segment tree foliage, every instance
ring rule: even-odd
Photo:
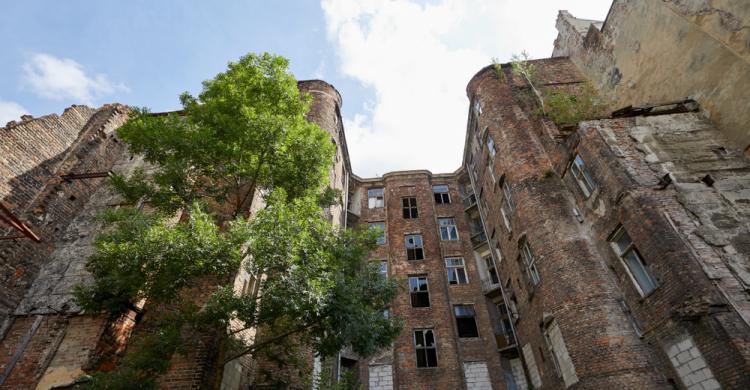
[[[311,345],[319,355],[332,356],[346,346],[365,357],[390,344],[399,332],[399,320],[382,315],[397,292],[396,282],[382,277],[376,266],[367,261],[367,255],[375,246],[377,231],[338,229],[324,218],[323,209],[339,199],[326,185],[327,171],[331,169],[333,147],[326,132],[303,118],[311,101],[299,93],[285,59],[267,54],[250,54],[205,84],[198,98],[183,94],[183,115],[154,116],[141,109],[117,132],[133,152],[143,155],[150,169],[137,171],[129,177],[115,176],[111,182],[123,197],[134,204],[147,204],[148,213],[132,207],[104,213],[104,227],[86,264],[95,281],[76,287],[77,302],[88,311],[119,313],[145,299],[152,329],[138,339],[113,373],[95,373],[89,383],[92,388],[125,388],[136,380],[147,389],[155,384],[154,378],[169,367],[168,360],[188,334],[220,330],[224,353],[218,358],[225,362],[247,354],[284,356],[291,362],[296,346]],[[235,290],[231,276],[241,267],[261,281],[259,293],[242,294]],[[205,277],[219,281],[198,300],[185,292],[194,281]],[[263,207],[250,218],[248,211],[255,192],[265,194]],[[245,329],[258,330],[254,338],[239,337]]]

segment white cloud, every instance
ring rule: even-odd
[[[0,100],[0,127],[4,127],[7,122],[14,120],[18,120],[21,115],[28,114],[28,111],[23,107],[17,103],[10,101],[4,101]]]
[[[463,149],[468,103],[464,90],[471,77],[495,56],[505,63],[512,54],[527,50],[533,58],[550,57],[556,32],[555,23],[558,9],[567,8],[574,16],[603,19],[610,5],[600,0],[545,0],[529,1],[507,0],[438,0],[426,5],[415,1],[362,0],[320,0],[325,14],[328,36],[337,51],[343,73],[374,89],[376,100],[353,117],[344,119],[354,173],[367,177],[395,170],[416,169],[429,169],[435,172],[451,172],[459,167]]]
[[[112,83],[105,74],[87,75],[82,65],[72,59],[66,58],[58,58],[48,54],[38,53],[33,55],[23,66],[23,82],[30,87],[33,92],[42,97],[57,100],[71,99],[78,103],[93,104],[94,99],[120,91],[126,92],[130,90],[122,83]]]

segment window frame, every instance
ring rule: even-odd
[[[485,264],[485,268],[487,272],[487,277],[492,281],[493,285],[500,284],[500,280],[495,263],[491,254],[489,253],[482,257],[482,261],[483,260]]]
[[[429,283],[428,279],[426,275],[415,275],[413,276],[408,276],[407,281],[409,285],[410,303],[410,308],[431,308],[431,301],[429,287]],[[426,297],[427,306],[414,306],[414,294],[425,294],[427,298]],[[416,280],[416,286],[417,290],[412,291],[412,280]],[[420,290],[422,285],[420,282],[424,279],[424,284],[425,290]]]
[[[487,138],[485,144],[487,147],[489,156],[491,160],[493,162],[496,154],[494,139],[488,132],[487,134]]]
[[[465,259],[460,256],[449,256],[444,258],[444,263],[446,268],[448,284],[450,285],[454,285],[469,284],[468,272],[467,274],[466,269]],[[451,279],[451,272],[455,272],[455,284]],[[460,264],[456,263],[449,263],[450,260],[460,260]],[[463,277],[463,283],[459,275],[459,270]]]
[[[610,246],[619,259],[628,275],[633,283],[637,291],[641,297],[646,297],[659,288],[659,283],[651,271],[649,266],[644,261],[633,241],[631,236],[627,232],[623,226],[619,226],[609,240]],[[627,253],[632,253],[646,278],[651,283],[651,287],[647,292],[638,280],[625,257]],[[622,251],[618,244],[623,235],[628,237],[629,242]]]
[[[378,225],[382,225],[382,235],[377,238],[376,242],[378,246],[386,245],[387,241],[386,229],[386,225],[385,221],[379,221],[375,222],[369,222],[367,226],[371,229]],[[381,243],[381,239],[382,237],[382,241]]]
[[[459,339],[470,338],[479,338],[480,336],[476,318],[476,311],[473,304],[453,304],[453,314],[456,324],[457,335]],[[461,335],[461,325],[459,325],[459,319],[464,319],[469,317],[473,323],[473,335]],[[460,307],[467,308],[471,311],[472,315],[459,315],[456,309]]]
[[[372,187],[367,189],[368,209],[384,208],[385,204],[384,198],[385,192],[385,187]],[[380,189],[380,195],[376,195],[372,196],[370,192],[372,191],[376,191]],[[374,198],[374,202],[372,201]]]
[[[434,368],[438,367],[439,358],[438,360],[437,342],[434,330],[433,328],[415,328],[412,333],[413,335],[413,343],[415,350],[416,368]],[[434,350],[434,365],[429,365],[430,361],[428,357],[428,350]],[[419,360],[419,351],[424,351],[424,360],[426,365],[420,367]],[[428,331],[431,334],[433,342],[431,346],[427,346],[427,339],[426,337]],[[417,342],[417,333],[421,332],[422,346],[420,347]]]
[[[407,261],[413,261],[422,260],[425,258],[424,251],[424,246],[422,234],[414,233],[416,234],[408,234],[404,236],[404,242],[407,254]],[[418,237],[418,245],[416,238],[412,247],[410,247],[408,241],[409,237]],[[416,257],[419,252],[420,256]]]
[[[541,282],[541,277],[539,273],[538,269],[536,265],[536,259],[533,254],[528,241],[525,237],[519,247],[519,255],[521,258],[525,267],[527,279],[527,282],[533,287],[538,286]]]
[[[419,217],[417,202],[417,198],[412,196],[408,197],[401,197],[402,209],[402,217],[405,219],[415,219]]]
[[[459,233],[456,222],[454,217],[438,217],[438,225],[440,237],[441,241],[459,241]],[[443,221],[452,221],[452,224],[443,224]],[[447,238],[444,238],[443,234],[444,228],[446,233]],[[451,227],[454,234],[455,232],[454,236],[451,236]]]
[[[450,191],[450,187],[445,184],[440,185],[432,185],[433,192],[433,196],[436,204],[451,204]],[[445,191],[436,191],[436,187],[445,187]],[[447,202],[446,200],[447,197]]]
[[[570,166],[570,172],[578,185],[585,198],[589,198],[598,187],[596,183],[585,168],[585,163],[580,155],[577,152]]]

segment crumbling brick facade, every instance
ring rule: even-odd
[[[561,128],[539,113],[539,90],[558,89],[574,92],[596,71],[608,68],[606,80],[592,80],[600,86],[619,77],[611,68],[623,54],[602,39],[617,33],[618,24],[645,3],[616,1],[608,26],[561,15],[554,58],[532,61],[535,71],[533,80],[514,73],[509,64],[482,68],[467,84],[469,104],[463,163],[454,173],[436,174],[426,171],[391,172],[376,178],[362,178],[352,174],[340,111],[342,99],[334,87],[320,80],[300,81],[299,88],[313,97],[308,119],[328,131],[337,148],[329,178],[331,186],[342,191],[341,204],[328,210],[327,217],[337,226],[384,226],[383,242],[369,257],[382,265],[385,276],[397,279],[403,288],[386,314],[403,319],[403,332],[392,346],[367,359],[347,350],[323,361],[306,349],[310,374],[354,372],[362,386],[372,389],[741,389],[750,388],[750,163],[736,139],[743,130],[727,132],[732,106],[707,107],[723,115],[718,129],[694,101],[633,108]],[[127,173],[143,163],[118,142],[113,131],[127,119],[127,108],[118,104],[95,109],[74,105],[59,117],[25,118],[0,130],[0,201],[29,231],[5,227],[14,222],[4,213],[0,244],[0,389],[69,387],[85,371],[113,369],[133,335],[148,331],[148,304],[145,317],[133,311],[117,318],[81,313],[71,296],[72,286],[90,277],[83,268],[98,226],[95,216],[105,208],[118,207],[119,199],[103,184],[107,172]],[[262,375],[262,371],[295,371],[248,355],[222,365],[216,334],[197,335],[185,354],[175,354],[170,370],[157,381],[162,389],[274,387]],[[641,85],[622,95],[631,103],[645,103],[651,97],[636,94],[651,87]],[[683,99],[691,87],[682,80],[669,100]],[[251,276],[239,269],[234,284],[239,291]],[[207,279],[193,287],[198,291],[217,282]],[[254,337],[263,332],[254,328],[238,336]],[[704,97],[703,102],[723,101],[720,95]]]

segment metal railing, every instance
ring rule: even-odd
[[[489,276],[484,278],[481,281],[483,292],[486,293],[493,291],[500,288],[500,285],[499,280],[493,280],[493,278]]]
[[[477,199],[476,197],[473,193],[464,197],[462,200],[465,209],[468,209],[477,205]]]
[[[487,242],[487,237],[483,230],[479,232],[473,232],[470,238],[472,245],[475,247],[479,246]]]

